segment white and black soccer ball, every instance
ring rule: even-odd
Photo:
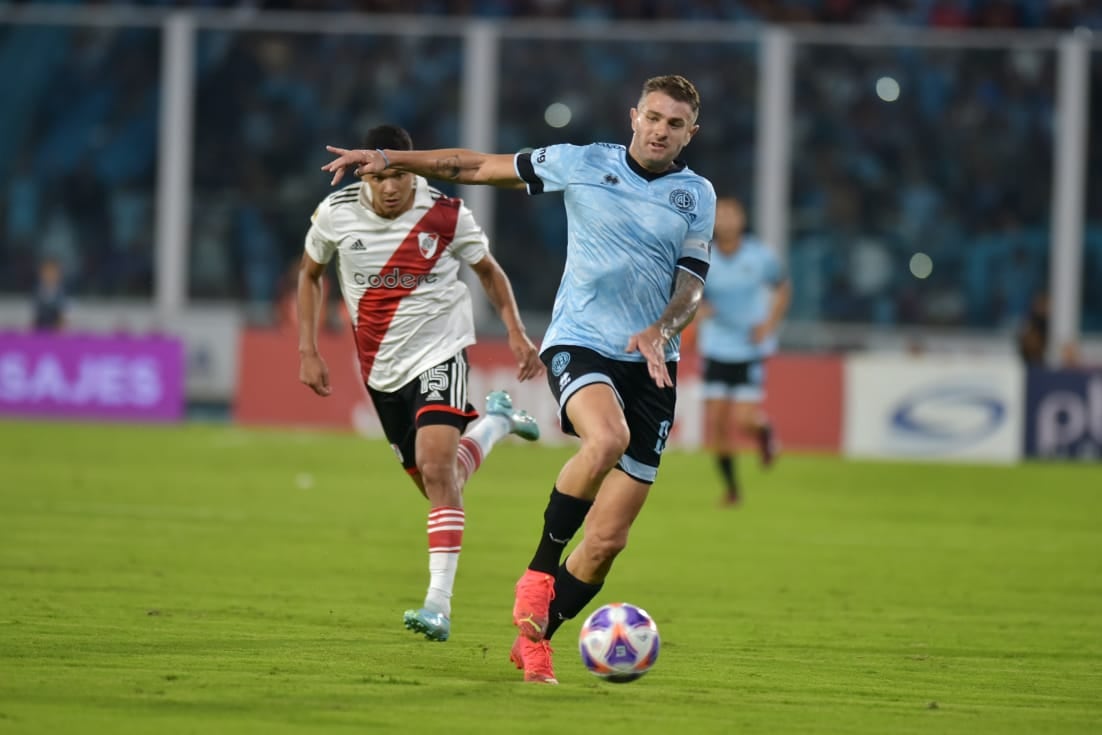
[[[579,649],[583,663],[591,673],[607,681],[618,683],[631,682],[643,676],[657,660],[660,646],[659,634],[655,622],[645,610],[627,603],[611,603],[598,608],[583,623],[579,637]]]

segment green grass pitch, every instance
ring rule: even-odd
[[[448,644],[428,643],[401,628],[401,613],[421,601],[426,583],[425,503],[401,472],[386,444],[338,434],[241,430],[223,426],[124,427],[0,421],[0,733],[613,733],[981,733],[1102,733],[1102,473],[1097,466],[1033,464],[1009,468],[849,462],[835,458],[788,455],[766,474],[748,456],[740,461],[748,501],[737,510],[720,509],[714,470],[706,455],[670,452],[629,545],[596,603],[623,599],[648,609],[658,623],[664,647],[653,671],[635,684],[602,683],[583,670],[575,648],[579,620],[566,624],[554,641],[560,686],[525,685],[510,663],[512,585],[531,555],[553,479],[569,451],[508,442],[497,448],[467,489],[468,521]]]

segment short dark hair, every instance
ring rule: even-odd
[[[644,82],[640,99],[652,92],[661,92],[676,100],[689,104],[695,115],[699,115],[701,104],[699,93],[691,81],[680,75],[665,75],[650,78]]]
[[[413,146],[411,137],[405,129],[395,125],[385,124],[370,128],[364,139],[364,147],[369,149],[412,150]]]

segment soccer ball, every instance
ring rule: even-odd
[[[583,623],[579,637],[579,649],[583,663],[590,672],[604,680],[616,683],[631,682],[643,676],[653,665],[658,657],[660,641],[656,624],[645,610],[627,603],[611,603],[598,608]]]

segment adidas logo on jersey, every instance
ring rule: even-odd
[[[426,396],[425,400],[430,401],[439,401],[443,400],[442,394],[438,391],[434,389]]]
[[[363,251],[367,249],[364,244],[359,238],[350,246],[350,250],[355,251]]]

